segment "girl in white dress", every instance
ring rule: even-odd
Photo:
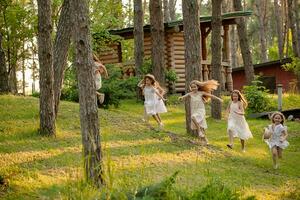
[[[101,105],[104,101],[104,94],[102,93],[97,92],[102,86],[102,80],[101,75],[104,75],[105,78],[108,78],[108,73],[106,68],[100,61],[95,54],[93,54],[94,66],[94,78],[96,89],[96,93],[100,103]]]
[[[247,106],[248,105],[246,100],[242,94],[238,90],[234,90],[231,94],[231,101],[229,105],[228,104],[227,112],[229,113],[228,122],[228,126],[227,130],[229,137],[229,144],[226,146],[232,149],[233,147],[233,138],[235,137],[239,137],[241,142],[242,150],[244,153],[245,151],[245,140],[246,140],[253,137],[248,125],[244,116],[244,110]]]
[[[222,102],[224,101],[218,97],[211,94],[212,91],[217,89],[218,85],[219,85],[217,81],[213,80],[209,80],[204,82],[196,81],[198,80],[192,80],[189,86],[191,91],[191,92],[188,93],[181,97],[179,97],[179,100],[185,100],[189,98],[190,98],[191,118],[191,129],[193,130],[197,130],[198,136],[205,141],[206,144],[208,144],[208,141],[205,135],[205,129],[207,129],[207,125],[205,117],[206,111],[205,113],[205,108],[204,103],[208,101],[210,97],[211,98],[214,98]]]
[[[148,122],[148,116],[151,115],[155,120],[158,124],[160,129],[164,128],[163,127],[163,124],[161,118],[159,114],[167,112],[167,110],[163,101],[167,100],[163,97],[163,96],[165,92],[164,91],[160,86],[158,82],[156,81],[154,76],[151,74],[146,74],[143,80],[139,82],[138,86],[143,89],[143,94],[145,98],[144,107],[144,117],[147,122]]]
[[[271,118],[272,124],[267,127],[265,131],[266,132],[267,130],[270,134],[270,138],[266,141],[271,151],[273,160],[273,165],[274,169],[278,169],[278,158],[282,158],[282,152],[289,144],[287,140],[286,140],[288,135],[287,131],[287,127],[285,126],[284,125],[285,118],[283,114],[279,112],[274,112],[271,116]]]

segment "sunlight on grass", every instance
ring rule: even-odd
[[[158,182],[176,171],[180,171],[175,187],[191,193],[198,185],[204,185],[211,179],[215,177],[219,178],[230,187],[236,189],[245,195],[254,195],[259,199],[280,199],[284,197],[294,199],[299,193],[300,149],[300,123],[288,122],[290,147],[284,150],[279,170],[273,170],[270,151],[261,138],[263,127],[269,124],[269,120],[248,120],[254,138],[246,141],[246,152],[242,153],[239,139],[235,139],[235,145],[233,151],[226,147],[228,140],[226,129],[227,125],[225,120],[215,120],[209,117],[209,109],[207,113],[207,136],[211,145],[206,147],[192,142],[198,139],[186,134],[184,108],[183,104],[176,106],[168,106],[169,112],[161,115],[163,121],[165,125],[165,131],[150,130],[141,120],[143,116],[143,104],[131,99],[122,103],[118,109],[99,110],[101,135],[101,142],[104,160],[105,179],[107,183],[106,190],[134,193],[137,188]],[[9,187],[3,194],[0,190],[0,197],[6,199],[67,199],[70,195],[79,198],[75,191],[77,186],[85,197],[95,197],[100,194],[80,181],[83,179],[83,170],[79,112],[79,107],[77,103],[62,102],[57,123],[57,138],[51,138],[38,136],[38,99],[29,97],[18,97],[8,95],[0,97],[0,175],[9,181]],[[289,106],[295,105],[295,101],[292,96],[284,96]],[[176,134],[177,140],[168,135],[168,130]],[[157,125],[152,118],[150,122],[156,129]]]

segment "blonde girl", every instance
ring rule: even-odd
[[[104,94],[102,93],[97,92],[102,86],[102,80],[101,75],[104,75],[105,78],[108,78],[108,73],[106,68],[100,61],[95,54],[93,54],[94,66],[94,79],[96,87],[96,93],[100,103],[101,105],[104,101]]]
[[[204,82],[196,81],[198,80],[192,80],[189,86],[191,92],[188,93],[181,97],[179,97],[179,100],[185,100],[190,97],[191,117],[191,129],[193,130],[197,130],[198,136],[205,141],[206,144],[208,144],[208,141],[205,135],[205,129],[207,129],[207,125],[205,117],[206,111],[205,113],[205,108],[204,103],[205,103],[211,98],[212,98],[216,99],[223,103],[223,100],[218,97],[211,94],[212,91],[217,89],[219,85],[217,81],[213,80],[209,80]]]
[[[289,144],[287,140],[288,133],[287,132],[287,128],[288,127],[284,126],[285,118],[283,114],[279,112],[274,112],[271,116],[271,120],[272,124],[268,125],[268,126],[264,132],[268,131],[270,133],[270,137],[266,142],[268,145],[271,151],[273,160],[273,165],[274,169],[278,169],[278,158],[282,158],[282,152]]]
[[[146,74],[143,79],[138,85],[142,90],[145,98],[144,107],[144,118],[148,123],[148,116],[151,115],[155,120],[158,124],[160,129],[164,128],[163,127],[163,124],[161,118],[159,114],[167,112],[167,110],[163,101],[167,100],[162,96],[166,93],[165,92],[160,86],[153,75],[151,74]]]
[[[246,140],[253,137],[246,120],[244,115],[244,111],[246,108],[248,104],[246,100],[239,90],[233,90],[231,94],[231,101],[228,106],[227,111],[229,113],[228,122],[228,126],[227,130],[229,138],[229,144],[226,144],[228,148],[232,149],[234,144],[234,137],[239,137],[240,139],[241,144],[242,148],[242,151],[245,152],[245,140]]]

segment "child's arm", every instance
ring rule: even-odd
[[[185,94],[185,95],[178,98],[178,100],[184,100],[191,94],[189,93]]]
[[[143,87],[143,78],[138,84],[137,86],[141,88]]]
[[[206,92],[202,92],[203,94],[211,98],[213,98],[219,100],[221,102],[222,102],[224,101],[220,98],[216,96]]]
[[[159,96],[158,97],[164,101],[166,101],[166,100],[163,96],[159,91],[155,89],[155,93]]]
[[[242,104],[243,103],[239,103],[239,110],[241,111],[235,111],[236,114],[242,115],[246,114],[244,112],[244,108]]]
[[[288,135],[287,131],[284,127],[284,130],[282,132],[282,136],[281,134],[280,141],[282,142],[286,140]]]
[[[226,109],[226,112],[229,114],[230,113],[230,109],[231,101],[230,101]]]

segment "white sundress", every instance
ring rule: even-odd
[[[231,102],[230,107],[230,111],[228,119],[228,126],[227,130],[228,132],[230,131],[233,133],[233,137],[238,137],[243,140],[246,140],[253,137],[248,125],[248,124],[244,116],[245,115],[240,115],[234,112],[235,111],[240,112],[239,106],[239,102],[233,103],[235,102]]]
[[[97,90],[99,90],[102,86],[102,80],[100,72],[96,70],[100,70],[99,69],[100,64],[96,62],[95,61],[94,70],[94,78],[96,89]]]
[[[202,98],[203,94],[200,92],[195,93],[197,94],[190,94],[191,102],[191,117],[196,119],[197,123],[204,129],[207,129],[207,125],[205,117],[206,113],[205,110],[205,106]],[[191,125],[191,129],[196,131],[197,127],[192,120]]]
[[[145,111],[147,115],[154,115],[159,113],[163,113],[167,112],[167,110],[164,103],[162,99],[159,99],[158,95],[156,94],[157,90],[155,88],[150,86],[151,87],[145,86],[147,87],[144,87],[143,91],[145,99],[144,105],[145,107]]]
[[[289,144],[290,143],[286,140],[285,140],[282,142],[280,142],[280,138],[282,134],[282,131],[287,131],[287,127],[282,125],[283,124],[279,124],[275,126],[275,127],[271,125],[268,126],[268,129],[272,134],[270,138],[271,139],[265,140],[271,150],[274,146],[277,146],[281,148],[281,149],[285,149]]]

